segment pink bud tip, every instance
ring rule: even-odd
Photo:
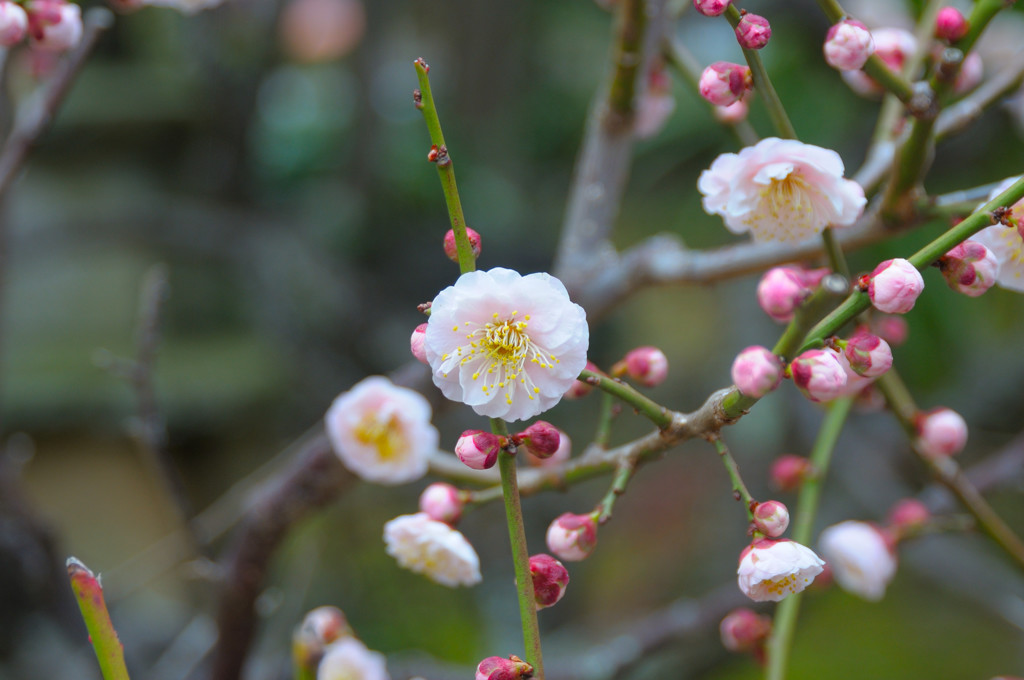
[[[760,398],[777,388],[781,381],[783,372],[783,366],[781,360],[764,347],[752,346],[743,350],[735,359],[731,371],[732,379],[741,393],[749,397]]]
[[[744,100],[738,100],[726,106],[714,106],[713,113],[716,119],[722,123],[731,124],[739,123],[747,118],[749,113],[749,104]]]
[[[809,477],[812,468],[809,459],[793,454],[785,454],[775,459],[771,466],[769,475],[775,487],[779,490],[789,492],[797,490],[803,482]]]
[[[787,507],[779,501],[770,500],[757,504],[753,510],[753,522],[756,529],[767,536],[773,538],[781,536],[788,528],[790,519]]]
[[[875,308],[887,313],[903,314],[908,312],[913,308],[917,298],[924,289],[924,281],[919,271],[908,261],[900,258],[883,261],[876,267],[871,276],[867,292]]]
[[[726,106],[742,99],[753,86],[752,74],[748,66],[720,61],[712,64],[703,71],[699,83],[699,93],[708,101],[717,106]]]
[[[569,573],[561,562],[546,554],[540,554],[529,557],[529,565],[533,582],[535,598],[538,608],[544,608],[552,606],[564,596],[569,579]]]
[[[747,608],[739,608],[726,615],[720,623],[720,633],[722,642],[726,649],[735,652],[745,652],[754,651],[761,647],[771,632],[771,617],[760,615]]]
[[[952,7],[945,7],[940,10],[936,16],[935,37],[952,43],[958,41],[968,32],[969,24],[967,20],[960,11]]]
[[[560,434],[559,430],[546,421],[537,421],[523,431],[513,436],[513,441],[517,444],[522,444],[531,455],[544,459],[553,456],[560,446]]]
[[[742,16],[735,29],[737,40],[742,48],[756,50],[763,48],[768,42],[771,36],[771,29],[767,19],[758,15],[747,13]]]
[[[444,251],[447,257],[454,262],[458,263],[458,255],[456,241],[454,231],[449,229],[444,238]],[[466,227],[467,236],[471,249],[474,258],[479,258],[481,251],[481,238],[479,233],[468,227]]]
[[[572,443],[569,437],[564,431],[558,430],[559,438],[558,446],[552,455],[545,457],[540,457],[532,453],[528,447],[527,452],[527,456],[526,460],[529,465],[536,467],[555,467],[562,464],[571,457]]]
[[[507,658],[497,657],[488,657],[481,661],[476,670],[475,680],[518,680],[531,677],[533,673],[533,667],[515,656]]]
[[[425,336],[428,323],[424,323],[417,326],[412,333],[410,340],[410,349],[412,354],[416,359],[425,364],[428,364],[425,351]]]
[[[694,8],[700,13],[706,16],[718,16],[724,12],[731,3],[731,0],[693,0]]]
[[[864,377],[872,378],[880,376],[891,368],[893,361],[892,352],[887,342],[879,337],[861,328],[848,340],[844,352],[846,358],[852,370],[857,374]]]
[[[899,316],[881,316],[875,318],[872,322],[873,331],[890,345],[890,347],[896,347],[903,344],[907,339],[909,335],[909,325],[903,317]]]
[[[649,346],[643,346],[630,351],[623,359],[626,374],[633,379],[648,387],[656,386],[666,379],[668,372],[668,360],[664,353],[658,348]]]
[[[488,432],[477,430],[464,431],[455,447],[455,452],[459,459],[470,468],[479,470],[491,468],[496,462],[498,454],[503,446],[500,437]]]
[[[968,435],[967,425],[962,416],[950,409],[944,407],[940,407],[922,414],[917,418],[916,427],[918,435],[915,442],[922,454],[935,458],[956,455],[964,448]]]
[[[859,70],[876,49],[871,33],[864,24],[854,20],[847,19],[833,25],[829,30],[823,48],[825,59],[830,66],[839,70]]]
[[[597,523],[592,515],[577,515],[570,513],[565,513],[553,521],[549,527],[546,536],[547,545],[550,551],[559,558],[566,561],[581,561],[590,555],[596,546],[597,536]]]
[[[461,494],[457,488],[449,484],[438,482],[430,485],[424,490],[419,499],[419,509],[432,519],[452,525],[459,521],[464,507],[464,502]]]
[[[829,401],[842,395],[847,383],[847,374],[838,358],[838,353],[831,349],[810,349],[794,359],[790,366],[790,370],[794,383],[810,400],[818,402]]]
[[[992,251],[976,241],[968,240],[957,245],[939,260],[939,267],[942,274],[950,288],[971,297],[977,297],[985,292],[994,284],[999,271],[1000,265]]]
[[[925,524],[931,518],[931,513],[923,502],[913,498],[905,498],[895,504],[888,514],[888,523],[893,529],[917,528]]]
[[[590,393],[594,386],[582,381],[578,380],[564,393],[563,398],[573,400],[581,398]],[[594,373],[602,373],[598,367],[593,363],[589,361],[586,364],[585,369]]]

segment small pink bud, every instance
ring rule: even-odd
[[[886,313],[904,314],[913,308],[917,298],[924,289],[924,281],[919,271],[908,260],[897,258],[881,262],[871,274],[867,292],[875,308]]]
[[[777,388],[781,381],[783,372],[783,366],[781,360],[764,347],[752,346],[743,350],[735,359],[731,371],[731,376],[736,386],[742,394],[755,398],[760,398]]]
[[[788,527],[790,519],[787,507],[779,501],[769,500],[756,505],[753,510],[753,522],[756,529],[770,538],[776,538],[782,535]]]
[[[622,368],[629,377],[648,387],[654,387],[666,379],[668,372],[668,359],[660,349],[650,346],[642,346],[627,353],[622,362]]]
[[[718,16],[724,12],[731,3],[731,0],[693,0],[694,7],[700,14],[707,16]]]
[[[959,95],[965,94],[972,90],[980,84],[984,75],[984,63],[982,57],[976,52],[971,52],[964,59],[962,63],[953,86],[954,94]]]
[[[870,32],[875,45],[875,53],[893,72],[900,72],[905,62],[917,50],[917,41],[913,34],[906,30],[893,28],[884,28]],[[878,83],[861,71],[857,70],[844,70],[841,74],[844,81],[857,93],[863,96],[878,96],[885,90]]]
[[[532,677],[533,667],[514,655],[508,658],[498,657],[488,657],[481,661],[476,670],[475,680],[518,680]]]
[[[574,400],[584,397],[592,391],[593,386],[580,380],[576,380],[563,396],[563,398]],[[602,373],[598,367],[593,363],[588,361],[584,369],[597,374]]]
[[[810,288],[806,286],[799,270],[794,267],[776,267],[767,271],[762,277],[757,288],[757,297],[760,306],[770,317],[779,322],[787,322],[792,319],[797,308],[810,292]]]
[[[749,105],[746,100],[739,100],[725,106],[714,106],[713,113],[716,119],[722,123],[731,124],[738,123],[747,119],[749,112]]]
[[[703,71],[699,83],[699,93],[708,101],[717,106],[727,106],[741,99],[753,86],[752,74],[748,66],[720,61],[712,64]]]
[[[913,498],[906,498],[899,501],[890,511],[888,515],[888,523],[894,529],[900,530],[908,528],[912,529],[921,527],[930,519],[931,513],[923,502]]]
[[[479,430],[469,430],[462,433],[455,447],[455,452],[459,459],[470,468],[479,470],[488,469],[496,463],[498,455],[502,448],[502,442],[500,437],[494,434]]]
[[[980,296],[994,284],[1000,265],[994,254],[983,245],[975,241],[967,240],[956,246],[940,259],[938,263],[941,272],[950,288],[971,297]]]
[[[968,32],[969,24],[967,20],[960,11],[952,7],[945,7],[940,10],[936,16],[935,37],[952,43],[958,41]]]
[[[8,0],[1,0],[0,5],[0,46],[7,47],[13,46],[25,38],[28,28],[28,17],[24,9],[19,5]]]
[[[410,347],[412,355],[418,360],[424,364],[428,364],[425,351],[425,336],[428,323],[424,323],[417,326],[412,333],[410,340]]]
[[[732,611],[724,617],[720,624],[720,633],[722,642],[725,648],[734,652],[748,652],[757,650],[762,647],[765,641],[771,632],[772,624],[770,617],[758,614],[748,608],[740,608]]]
[[[950,456],[960,452],[965,446],[968,435],[967,425],[962,416],[950,409],[943,407],[939,407],[918,416],[916,422],[917,436],[915,443],[918,449],[925,455],[936,458]]]
[[[560,442],[560,435],[559,430],[546,421],[537,421],[523,431],[513,436],[513,440],[517,445],[522,444],[530,454],[542,459],[551,457],[558,449]]]
[[[590,555],[596,546],[597,536],[597,523],[592,515],[577,515],[570,513],[565,513],[553,521],[547,530],[546,539],[548,549],[559,558],[566,561],[581,561]]]
[[[569,573],[561,562],[546,554],[540,554],[529,557],[529,566],[533,582],[535,598],[538,608],[550,607],[559,601],[564,595],[569,579]]]
[[[461,517],[465,505],[461,494],[457,488],[447,483],[438,482],[429,485],[421,494],[419,500],[419,509],[432,519],[451,525],[456,524]]]
[[[861,327],[848,341],[843,352],[852,370],[860,376],[871,378],[877,377],[883,374],[891,368],[893,361],[892,352],[887,342]]]
[[[449,229],[444,238],[444,251],[447,257],[452,261],[458,263],[458,255],[456,241],[454,231]],[[471,249],[474,258],[479,258],[481,251],[481,238],[479,233],[468,227],[466,227],[467,236]]]
[[[44,51],[61,52],[75,47],[80,41],[83,30],[80,7],[76,4],[58,0],[33,0],[25,5],[28,16],[28,31],[33,47]]]
[[[838,353],[830,348],[808,350],[791,361],[790,370],[794,383],[810,400],[818,402],[833,400],[842,394],[847,382],[847,374],[838,358]]]
[[[763,48],[768,42],[771,36],[771,29],[767,19],[758,15],[747,13],[742,15],[735,29],[735,33],[740,46],[745,49],[757,50]]]
[[[807,458],[793,454],[784,454],[773,461],[769,475],[774,486],[779,490],[789,492],[797,490],[804,481],[810,477],[812,466]]]
[[[542,458],[534,455],[527,448],[527,454],[526,461],[530,466],[539,467],[555,467],[562,464],[570,458],[572,444],[570,439],[564,431],[559,430],[559,441],[558,446],[554,453],[550,456]]]
[[[907,340],[909,333],[909,325],[905,319],[901,316],[880,316],[875,318],[872,322],[873,331],[890,345],[890,347],[895,347],[901,345]]]
[[[860,69],[875,50],[875,44],[870,32],[864,24],[854,20],[846,19],[832,26],[827,33],[823,49],[826,61],[832,67],[843,71]]]

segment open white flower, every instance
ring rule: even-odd
[[[837,582],[844,590],[870,601],[877,601],[883,598],[886,587],[896,573],[897,559],[886,538],[876,526],[866,522],[849,520],[826,528],[819,537],[819,545],[822,553],[827,558]]]
[[[328,645],[317,669],[317,680],[390,680],[386,669],[384,656],[378,652],[370,650],[360,641],[352,637],[347,637]]]
[[[528,419],[554,406],[573,384],[586,363],[589,333],[584,310],[570,300],[564,284],[544,272],[522,276],[513,270],[497,268],[467,273],[433,299],[424,347],[434,382],[449,399],[465,403],[480,415],[512,421]]]
[[[742,551],[738,572],[738,584],[742,592],[755,601],[780,601],[790,594],[804,590],[823,569],[825,563],[808,547],[787,539],[760,539]]]
[[[481,579],[478,556],[472,546],[462,534],[445,523],[431,519],[427,514],[421,513],[400,516],[386,523],[384,529],[384,537],[388,553],[398,561],[399,565],[414,572],[423,574],[437,583],[451,587],[477,584]]]
[[[981,230],[970,239],[982,244],[992,252],[999,264],[998,272],[995,283],[1001,287],[1018,292],[1024,292],[1024,239],[1021,232],[1024,228],[1024,199],[1012,205],[1009,219],[1016,227],[996,224]],[[986,202],[991,200],[1004,191],[1020,178],[1016,177],[1006,179],[991,192]]]
[[[843,177],[844,165],[837,152],[793,140],[767,138],[736,153],[721,154],[699,178],[698,188],[703,195],[703,207],[708,213],[721,215],[727,228],[734,233],[750,232],[756,241],[800,241],[818,234],[828,225],[839,227],[852,225],[862,213],[866,200],[860,185]]]
[[[437,450],[440,435],[431,423],[431,408],[425,397],[410,389],[396,386],[383,376],[372,376],[363,380],[334,400],[325,417],[325,428],[333,448],[346,467],[363,479],[383,484],[398,484],[415,480],[426,473],[430,453]]]

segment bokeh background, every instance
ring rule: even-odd
[[[246,492],[283,467],[294,441],[318,423],[333,397],[363,377],[408,365],[408,333],[423,319],[416,309],[458,274],[440,250],[447,218],[421,115],[412,107],[413,58],[426,58],[470,226],[484,234],[482,268],[550,269],[588,106],[606,74],[613,16],[591,0],[485,3],[468,0],[232,0],[193,17],[156,7],[118,16],[3,207],[6,235],[0,302],[0,425],[5,469],[0,506],[0,679],[99,677],[67,590],[54,584],[50,558],[74,555],[102,573],[134,678],[201,678],[212,637],[217,568],[167,544],[181,524],[165,486],[139,446],[132,390],[106,366],[135,352],[140,289],[155,264],[165,265],[169,284],[154,382],[190,504],[224,525],[211,550],[220,551]],[[521,644],[502,509],[493,505],[472,511],[460,527],[482,555],[483,584],[453,592],[399,568],[383,551],[381,526],[394,515],[411,512],[426,481],[397,488],[357,485],[332,506],[299,526],[280,551],[259,607],[262,622],[247,677],[286,677],[291,628],[315,605],[337,604],[369,647],[388,653],[393,677],[466,677],[482,656],[514,654]],[[835,588],[806,597],[790,677],[962,679],[1024,674],[1024,579],[990,543],[975,535],[927,537],[905,547],[899,572],[883,603],[868,604]],[[638,473],[590,560],[572,566],[569,595],[541,616],[549,666],[598,678],[600,654],[643,615],[730,585],[745,537],[745,520],[711,447],[691,441]],[[956,295],[931,271],[927,293],[909,315],[911,341],[896,350],[896,362],[921,405],[954,407],[972,426],[965,467],[1003,449],[1024,426],[1023,297],[996,288],[977,300]],[[727,381],[731,358],[747,344],[773,344],[780,329],[756,309],[754,276],[723,284],[642,291],[592,328],[591,359],[606,368],[637,344],[656,344],[670,357],[671,378],[649,393],[670,407],[690,411]],[[737,240],[701,210],[695,179],[718,154],[738,147],[681,79],[674,77],[675,112],[657,137],[640,142],[614,239],[622,248],[658,232],[676,233],[693,247],[713,247]],[[851,171],[862,162],[879,104],[855,97],[819,56],[826,22],[814,3],[756,1],[748,8],[770,18],[775,36],[762,54],[802,140],[838,150]],[[891,417],[861,412],[852,418],[840,443],[818,524],[882,517],[895,500],[911,494],[938,499]],[[925,186],[934,194],[996,181],[1024,169],[1021,97],[996,107],[939,150]],[[808,452],[822,414],[787,384],[726,434],[755,497],[771,495],[765,472],[774,456]],[[725,656],[713,626],[650,654],[624,677],[758,678],[752,659]],[[607,479],[525,500],[529,543],[539,551],[547,524],[562,511],[585,511],[604,495]],[[702,63],[742,59],[725,23],[689,13],[678,22],[677,34]],[[1022,42],[1024,12],[1002,14],[982,53],[992,74]],[[945,228],[933,225],[850,255],[856,271],[912,251]],[[582,448],[592,435],[598,400],[562,404],[547,415]],[[989,497],[1013,527],[1024,532],[1022,471],[1015,468]],[[912,3],[881,2],[853,10],[875,27],[900,22],[920,9]],[[467,409],[439,405],[436,421],[448,448],[463,429],[482,425]],[[33,86],[26,54],[14,50],[5,68],[15,103]],[[627,412],[616,421],[613,444],[645,432],[647,424]],[[50,554],[24,530],[27,515],[54,538]],[[762,135],[771,130],[758,101],[751,120]]]

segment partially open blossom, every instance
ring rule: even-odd
[[[785,532],[789,525],[790,518],[787,507],[780,501],[770,500],[756,504],[753,510],[753,523],[757,530],[771,538],[777,538]]]
[[[785,454],[775,459],[770,467],[769,476],[774,486],[782,491],[795,491],[811,475],[812,467],[808,458],[794,454]]]
[[[999,264],[999,270],[995,283],[1001,287],[1019,292],[1024,292],[1024,239],[1021,234],[1024,229],[1024,199],[1014,204],[1006,218],[1011,226],[996,224],[983,229],[970,238],[985,246],[992,252]],[[991,200],[1007,189],[1020,178],[1016,177],[1004,180],[991,192],[987,200]]]
[[[489,432],[478,430],[468,430],[463,432],[456,444],[455,449],[456,455],[464,464],[473,469],[481,470],[493,467],[502,448],[502,441],[499,436]]]
[[[967,425],[962,416],[949,408],[939,407],[918,416],[915,423],[917,434],[915,445],[923,454],[933,457],[945,457],[957,454],[964,448],[968,435]]]
[[[581,380],[575,380],[562,397],[573,400],[581,398],[590,393],[594,386]],[[602,374],[601,370],[593,363],[588,360],[585,365],[585,370],[598,374]]]
[[[892,347],[896,347],[903,344],[907,339],[909,335],[909,325],[904,317],[897,315],[880,315],[872,318],[871,325],[873,332],[884,340]]]
[[[642,346],[628,352],[622,361],[613,368],[613,375],[624,373],[633,379],[648,387],[656,386],[666,379],[668,372],[668,359],[660,349],[650,346]]]
[[[832,67],[843,71],[860,69],[875,50],[874,41],[870,32],[865,25],[858,21],[850,19],[845,19],[833,25],[827,33],[823,49],[826,62]]]
[[[364,479],[381,484],[399,484],[417,479],[426,473],[429,455],[438,449],[439,433],[431,423],[431,408],[426,399],[416,391],[394,385],[384,376],[372,376],[363,380],[335,399],[325,416],[325,428],[333,449],[347,468]]]
[[[954,94],[961,95],[968,93],[980,84],[984,76],[984,63],[981,55],[976,52],[970,52],[964,58],[956,77],[953,87]]]
[[[426,323],[422,323],[415,328],[410,339],[410,349],[412,354],[416,359],[425,364],[427,363],[426,355],[424,347],[425,341],[425,336],[427,325]]]
[[[28,16],[28,30],[32,46],[40,50],[60,52],[72,49],[80,42],[83,30],[80,5],[62,0],[31,0],[24,5]]]
[[[797,141],[771,137],[735,153],[722,154],[699,176],[698,187],[703,196],[703,206],[706,212],[721,215],[727,228],[734,233],[750,232],[756,241],[800,241],[820,233],[827,226],[840,227],[852,225],[862,213],[866,200],[860,185],[843,177],[844,166],[837,152]]]
[[[829,401],[842,395],[847,383],[847,374],[839,360],[837,352],[829,348],[808,350],[795,358],[790,365],[790,370],[794,383],[810,400],[818,402]]]
[[[753,651],[761,647],[771,632],[773,622],[769,616],[761,615],[747,608],[739,608],[732,611],[722,619],[719,630],[723,646],[727,649],[734,652],[744,652]]]
[[[918,270],[907,260],[899,258],[884,261],[878,265],[870,276],[867,291],[873,306],[877,309],[886,313],[903,314],[910,311],[924,288],[923,278]]]
[[[891,28],[873,30],[871,34],[875,47],[875,54],[893,71],[899,73],[907,59],[915,53],[917,48],[917,41],[913,34],[903,29]],[[840,73],[844,81],[858,94],[869,97],[880,96],[885,89],[861,70],[844,70]]]
[[[449,229],[445,235],[444,240],[444,251],[447,257],[454,262],[458,263],[458,255],[455,235],[453,230]],[[478,258],[482,251],[480,234],[471,228],[466,227],[467,236],[474,258]]]
[[[433,520],[423,512],[410,515],[402,515],[386,523],[384,529],[384,537],[388,554],[395,558],[402,567],[421,574],[442,585],[451,587],[477,584],[481,579],[478,556],[472,546],[461,533],[443,522]]]
[[[590,555],[596,546],[597,538],[597,523],[593,516],[565,513],[553,521],[546,532],[546,542],[550,551],[559,558],[566,561],[581,561]]]
[[[871,333],[865,328],[861,328],[848,340],[844,349],[844,354],[853,371],[859,375],[870,378],[881,376],[891,368],[893,361],[891,349],[886,341]]]
[[[886,587],[895,574],[897,567],[897,558],[889,539],[877,526],[866,522],[848,520],[827,528],[819,536],[819,548],[828,561],[837,582],[844,590],[870,601],[877,601],[883,598]]]
[[[478,664],[474,680],[519,680],[531,677],[533,673],[533,667],[518,657],[514,656],[507,658],[495,657],[487,657]]]
[[[529,566],[533,582],[535,599],[539,609],[552,606],[564,596],[569,579],[569,573],[561,562],[546,554],[539,554],[529,557]]]
[[[717,106],[727,106],[742,99],[753,86],[752,74],[748,66],[722,61],[718,61],[705,68],[699,80],[699,91],[701,96],[711,103]]]
[[[563,430],[558,430],[559,438],[558,446],[553,454],[544,458],[534,455],[527,449],[526,461],[528,465],[536,467],[552,467],[560,465],[569,459],[571,455],[572,443],[568,435]]]
[[[317,667],[326,647],[342,638],[352,636],[352,632],[342,611],[335,606],[320,606],[308,612],[301,623],[294,631],[292,641],[292,655],[296,666],[312,671]]]
[[[463,497],[457,488],[448,483],[438,482],[429,485],[421,494],[419,500],[419,510],[432,519],[453,525],[460,519],[465,505]]]
[[[24,9],[19,5],[9,0],[0,0],[0,46],[11,47],[20,42],[25,37],[28,27],[28,17]]]
[[[944,7],[936,14],[935,37],[950,42],[956,42],[966,34],[969,28],[969,24],[967,20],[959,10],[953,7]]]
[[[746,119],[749,113],[749,105],[746,98],[724,106],[718,105],[714,106],[713,113],[716,119],[723,123],[732,124],[740,122]]]
[[[440,292],[432,302],[426,337],[426,351],[434,382],[448,398],[468,404],[477,414],[511,421],[528,419],[554,406],[574,383],[586,363],[589,334],[584,309],[570,301],[563,283],[548,274],[540,273],[523,276],[508,268],[463,273],[454,285]]]
[[[908,529],[915,529],[924,525],[931,517],[931,513],[924,503],[914,498],[906,498],[897,502],[889,512],[887,517],[888,525],[899,532]]]
[[[542,459],[551,457],[558,449],[560,442],[560,434],[559,430],[546,421],[537,421],[512,438],[515,442],[524,446],[531,455]]]
[[[777,388],[781,381],[783,373],[783,366],[781,360],[767,349],[759,346],[752,346],[743,350],[734,360],[731,371],[732,380],[741,393],[749,397],[760,398]]]
[[[706,16],[717,16],[723,13],[731,3],[731,0],[693,0],[694,8],[700,13]]]
[[[740,46],[745,49],[757,50],[765,47],[771,36],[771,29],[768,20],[761,16],[745,12],[741,17],[735,29],[735,33]]]
[[[999,271],[999,263],[994,254],[982,244],[970,239],[957,245],[943,256],[938,262],[939,269],[951,289],[972,297],[979,296],[988,290],[996,281]]]
[[[759,539],[742,551],[738,571],[738,583],[740,590],[754,601],[780,601],[790,594],[804,590],[823,569],[824,562],[809,548],[793,541],[785,539]]]
[[[359,639],[348,637],[331,644],[327,647],[318,667],[316,675],[317,680],[389,680],[384,656],[378,652],[370,650]]]

